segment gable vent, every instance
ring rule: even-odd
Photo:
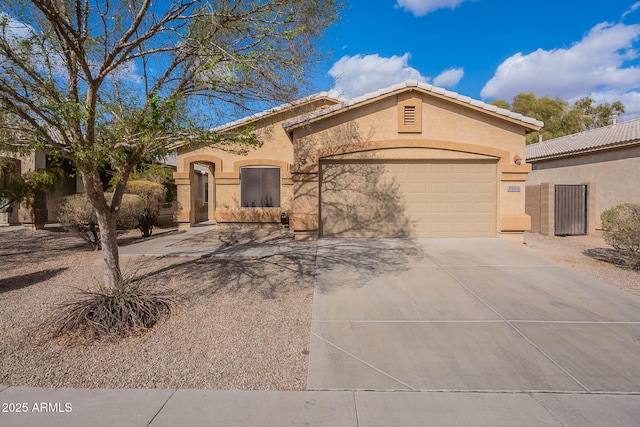
[[[404,108],[404,126],[415,126],[416,124],[416,109],[415,105],[405,105]]]

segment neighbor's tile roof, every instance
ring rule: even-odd
[[[249,123],[258,119],[263,118],[290,109],[290,108],[307,104],[319,99],[330,99],[339,102],[334,97],[330,96],[328,92],[320,92],[306,97],[295,100],[291,102],[280,105],[264,111],[259,112],[243,118],[218,126],[213,129],[215,131],[221,131],[241,125]]]
[[[532,144],[526,147],[526,157],[528,161],[549,158],[563,157],[580,153],[594,151],[635,142],[640,143],[640,119],[636,119],[625,122],[614,124],[599,128],[550,140]]]
[[[286,128],[290,128],[303,123],[307,121],[333,113],[384,95],[407,88],[414,87],[465,103],[478,108],[513,119],[538,127],[543,127],[543,122],[537,120],[506,109],[499,108],[493,105],[438,87],[415,80],[406,80],[405,82],[397,84],[368,93],[363,95],[317,111],[297,117],[282,124]]]

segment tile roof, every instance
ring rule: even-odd
[[[528,145],[526,148],[526,157],[528,161],[549,158],[563,157],[585,152],[594,151],[616,146],[625,145],[636,142],[640,144],[640,119],[636,119],[625,122],[610,125],[603,127],[545,141]]]
[[[253,121],[290,109],[290,108],[307,104],[319,99],[331,99],[337,103],[339,100],[332,96],[327,92],[318,92],[320,93],[313,94],[303,98],[297,99],[291,102],[280,105],[245,117],[237,120],[220,125],[209,130],[220,132],[239,126],[250,123]],[[176,149],[186,144],[186,142],[180,141],[168,147],[172,149]]]
[[[533,126],[542,127],[544,123],[537,120],[506,109],[499,108],[493,105],[438,87],[415,80],[406,80],[405,82],[386,87],[340,103],[327,108],[297,117],[283,123],[283,127],[290,128],[310,120],[330,114],[335,112],[403,89],[416,87],[428,92],[431,92],[490,112],[523,122]]]
[[[297,99],[291,102],[280,105],[251,115],[213,128],[214,131],[221,131],[254,121],[258,119],[263,118],[290,109],[290,108],[306,104],[316,100],[326,98],[334,100],[338,102],[334,97],[330,96],[328,92],[320,92],[303,98]]]

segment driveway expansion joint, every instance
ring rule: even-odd
[[[553,364],[562,371],[577,384],[586,391],[591,391],[575,377],[536,344],[514,325],[511,321],[507,320],[504,316],[466,285],[446,268],[439,263],[435,258],[431,260],[439,266],[462,287],[498,316],[518,334]]]
[[[415,390],[413,387],[400,380],[378,368],[374,366],[360,358],[341,347],[329,341],[315,333],[311,331],[311,335],[322,341],[361,363],[370,368],[389,378],[398,383],[403,385],[411,390]]]

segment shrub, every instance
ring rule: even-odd
[[[66,228],[75,232],[81,237],[88,242],[97,250],[101,248],[100,239],[100,232],[95,211],[88,199],[84,194],[78,194],[67,196],[62,199],[57,211],[57,220]],[[121,230],[128,230],[138,227],[138,219],[143,210],[143,205],[142,201],[138,196],[130,194],[125,194],[121,203],[117,227]],[[110,199],[109,193],[106,199]]]
[[[609,244],[619,251],[624,258],[627,266],[634,268],[640,267],[640,204],[632,204],[628,203],[619,205],[613,208],[606,210],[601,214],[601,218],[605,242]]]
[[[137,227],[142,233],[143,237],[150,237],[154,226],[158,225],[158,221],[160,208],[166,197],[166,189],[162,184],[150,181],[138,180],[136,181],[128,181],[125,192],[137,195],[141,200],[141,206],[137,221]]]
[[[146,163],[138,166],[136,169],[132,170],[129,176],[129,182],[134,181],[149,181],[161,184],[165,189],[164,202],[169,203],[177,199],[177,187],[173,175],[173,169],[169,166],[165,164],[150,163]],[[116,172],[110,181],[110,187],[114,188],[120,177]]]
[[[57,219],[64,227],[73,231],[93,246],[96,250],[100,248],[100,234],[95,211],[93,207],[85,196],[80,193],[75,195],[67,196],[62,199],[57,210]]]
[[[80,290],[77,299],[62,305],[58,314],[52,319],[51,323],[54,327],[54,335],[76,335],[92,340],[106,338],[121,338],[150,329],[161,320],[169,318],[175,301],[164,289],[146,285],[141,281],[129,281],[116,289],[108,289],[102,288],[96,291]]]

